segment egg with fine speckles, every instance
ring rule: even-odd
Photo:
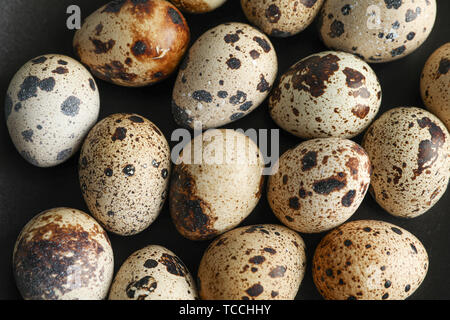
[[[100,106],[100,98],[96,84],[88,70],[74,59],[62,55],[50,54],[37,57],[26,63],[15,75],[11,81],[6,94],[5,105],[5,117],[10,136],[18,152],[30,163],[39,167],[53,167],[66,161],[78,151],[83,140],[98,118]]]
[[[427,109],[443,121],[449,131],[450,129],[450,78],[450,42],[448,42],[436,50],[428,59],[422,72],[420,85],[422,98]]]
[[[381,102],[381,87],[375,73],[368,64],[354,55],[343,52],[326,51],[308,56],[292,66],[282,77],[270,96],[269,103],[269,109],[271,117],[280,127],[294,135],[305,139],[330,137],[351,138],[363,132],[373,120],[378,112]]]
[[[381,1],[364,0],[356,1],[326,0],[319,15],[319,33],[326,46],[334,50],[340,50],[356,54],[368,62],[373,63],[382,63],[400,59],[410,54],[423,44],[431,32],[435,22],[437,9],[436,0],[387,0]]]
[[[162,132],[149,120],[135,114],[113,114],[99,122],[88,134],[81,151],[79,165],[79,177],[81,189],[88,208],[93,215],[108,231],[125,236],[135,235],[146,229],[157,218],[167,196],[169,178],[171,170],[170,149],[167,141]]]
[[[241,6],[248,20],[257,26],[267,34],[276,37],[287,37],[295,35],[302,31],[311,24],[314,19],[319,12],[324,0],[303,0],[299,1],[283,0],[262,1],[260,0],[241,0]]]
[[[135,252],[125,261],[116,275],[112,284],[109,296],[109,300],[191,300],[198,299],[198,295],[194,280],[189,271],[179,257],[169,250],[163,247],[156,245],[151,245]]]
[[[113,251],[107,234],[97,222],[89,215],[79,210],[67,208],[56,208],[43,212],[32,219],[22,230],[16,241],[13,254],[13,271],[17,286],[23,298],[27,300],[98,300],[106,298],[113,277],[114,265]]]
[[[275,50],[267,36],[249,25],[240,23],[225,23],[207,31],[193,44],[180,68],[173,92],[172,113],[177,124],[184,127],[192,128],[201,126],[205,129],[219,127],[242,118],[258,107],[265,99],[269,93],[276,77],[278,66]]]
[[[429,265],[427,251],[419,240],[412,234],[406,230],[386,222],[370,220],[360,220],[347,223],[328,233],[317,246],[313,260],[312,270],[314,282],[318,290],[325,299],[330,300],[403,300],[413,294],[421,284],[426,276]]]
[[[226,1],[227,0],[170,0],[171,2],[181,10],[187,12],[196,14],[205,13],[212,11],[218,8],[223,5]]]
[[[297,294],[305,272],[306,264],[305,246],[302,238],[295,232],[283,226],[266,224],[260,225],[246,226],[227,232],[210,244],[203,256],[198,271],[199,296],[204,300],[293,300]]]
[[[378,203],[382,207],[392,215],[407,218],[413,218],[423,214],[435,205],[445,192],[449,183],[450,173],[450,136],[445,126],[436,116],[425,110],[413,107],[402,107],[389,110],[373,123],[366,133],[363,140],[363,147],[368,153],[373,166],[373,172],[369,191]]]
[[[363,200],[370,184],[371,164],[367,153],[357,144],[350,140],[335,138],[325,138],[306,141],[282,155],[275,167],[277,171],[270,176],[267,189],[268,195],[268,202],[274,213],[283,224],[297,231],[304,233],[316,233],[329,230],[343,223],[355,213]]]
[[[164,0],[122,0],[118,1],[112,1],[103,6],[86,18],[80,30],[76,32],[73,41],[75,51],[82,62],[89,67],[94,75],[101,79],[118,85],[130,87],[139,87],[154,84],[165,79],[174,72],[188,47],[190,36],[190,30],[184,17],[175,6]]]

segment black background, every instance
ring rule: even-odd
[[[0,299],[15,299],[20,298],[12,276],[11,257],[15,240],[21,229],[32,217],[44,210],[60,206],[71,207],[87,211],[78,183],[77,168],[78,154],[67,162],[55,168],[45,169],[34,167],[23,160],[12,144],[5,123],[4,113],[0,112]],[[102,0],[2,0],[0,15],[0,101],[3,101],[9,82],[17,70],[28,60],[43,54],[58,53],[74,57],[71,44],[74,32],[66,28],[66,8],[72,4],[79,4],[84,18],[108,1]],[[429,254],[430,266],[425,282],[410,299],[450,299],[450,250],[450,192],[447,192],[437,204],[423,216],[408,220],[393,217],[381,209],[369,195],[351,219],[380,219],[396,224],[412,232],[423,242]],[[383,92],[382,106],[379,115],[392,107],[403,106],[422,106],[419,90],[420,73],[427,58],[432,52],[449,40],[450,24],[448,17],[450,10],[450,0],[438,0],[438,14],[436,23],[428,40],[414,53],[398,61],[372,65],[380,80]],[[152,87],[133,89],[120,87],[98,80],[101,97],[101,108],[100,119],[117,112],[135,112],[151,120],[164,132],[168,141],[173,130],[177,128],[170,112],[171,95],[175,76]],[[158,219],[144,232],[136,236],[125,238],[110,234],[114,252],[116,271],[131,253],[149,244],[159,244],[176,252],[195,276],[202,255],[209,242],[191,242],[178,234],[171,221],[166,203]],[[279,63],[279,75],[303,57],[326,49],[319,39],[316,28],[314,24],[299,35],[284,39],[271,39],[277,51]],[[204,32],[220,23],[234,21],[247,22],[237,0],[229,0],[226,4],[214,12],[202,15],[185,15],[191,28],[193,42]],[[316,246],[324,234],[302,235],[307,245],[308,265],[307,272],[297,295],[297,299],[321,299],[313,283],[311,273],[311,259]],[[267,112],[267,100],[254,112],[227,128],[277,128]],[[255,210],[242,224],[247,225],[259,223],[279,223],[271,211],[264,195]],[[280,133],[281,152],[300,143],[299,139],[285,132]],[[354,140],[360,142],[361,135]]]

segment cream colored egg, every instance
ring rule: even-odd
[[[364,0],[354,1],[326,0],[319,15],[319,31],[325,45],[334,50],[341,50],[355,54],[371,63],[379,63],[392,61],[407,56],[423,44],[431,32],[436,18],[436,0]]]
[[[314,282],[318,290],[326,300],[402,300],[413,294],[423,281],[427,273],[429,263],[426,250],[420,241],[411,233],[392,224],[380,221],[368,220],[361,220],[347,223],[332,231],[324,237],[316,249],[314,256],[312,269]]]
[[[68,208],[56,208],[43,212],[35,217],[23,228],[15,244],[13,256],[13,269],[17,286],[23,298],[27,300],[98,300],[106,298],[113,275],[114,264],[113,253],[109,239],[106,233],[94,219],[82,211]]]
[[[392,108],[373,123],[366,133],[362,145],[369,155],[373,168],[370,191],[380,206],[390,213],[395,216],[410,218],[416,217],[428,211],[441,197],[446,191],[450,175],[450,136],[445,126],[436,116],[425,110],[413,107]]]
[[[132,254],[123,264],[116,275],[110,290],[109,299],[112,300],[193,300],[198,298],[197,290],[193,279],[190,273],[182,261],[171,251],[163,247],[155,245],[150,245]]]
[[[206,251],[200,263],[198,274],[199,293],[201,298],[205,300],[293,300],[297,294],[305,272],[306,264],[305,246],[301,237],[296,233],[284,227],[277,225],[254,225],[235,229],[224,234],[210,245]]]
[[[226,1],[227,0],[170,0],[171,2],[181,10],[191,13],[206,13],[214,10],[218,8],[223,5]]]
[[[290,68],[281,78],[277,87],[273,90],[269,102],[269,108],[271,116],[280,127],[289,132],[304,139],[334,137],[349,138],[356,136],[365,130],[373,120],[378,112],[381,101],[381,88],[376,75],[367,63],[355,56],[347,53],[341,52],[326,51],[309,56],[301,60]]]
[[[169,178],[171,169],[170,156],[170,148],[162,132],[150,121],[136,114],[114,114],[100,121],[91,131],[87,137],[81,151],[79,166],[79,176],[81,189],[88,208],[95,218],[109,231],[126,236],[137,234],[146,229],[158,216],[167,196]]]
[[[259,201],[261,196],[264,180],[263,172],[264,166],[264,161],[258,147],[250,138],[239,132],[232,130],[216,129],[209,130],[193,139],[183,150],[177,162],[172,176],[170,196],[170,210],[173,221],[178,231],[185,237],[192,240],[203,240],[212,238],[237,226],[251,213]]]
[[[248,25],[240,23],[226,23],[209,30],[200,37],[191,48],[180,68],[173,92],[172,110],[174,118],[178,125],[192,128],[200,125],[204,128],[219,127],[242,118],[259,106],[269,94],[277,73],[277,58],[275,50],[267,37],[256,29]]]

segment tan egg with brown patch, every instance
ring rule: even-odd
[[[319,12],[324,0],[301,0],[297,1],[285,0],[262,1],[258,0],[241,0],[241,5],[245,15],[250,22],[258,27],[270,36],[279,37],[288,37],[299,33],[309,26]]]
[[[295,232],[285,227],[278,225],[265,224],[261,225],[246,226],[227,232],[210,244],[203,256],[198,271],[198,281],[200,298],[204,300],[294,300],[304,276],[306,265],[305,245],[303,239]]]
[[[221,126],[239,120],[257,108],[267,97],[276,78],[278,67],[275,50],[267,36],[249,25],[240,23],[225,23],[209,30],[205,33],[194,43],[180,68],[173,92],[172,111],[175,120],[178,125],[189,128],[202,126],[207,129]]]
[[[133,253],[123,264],[116,275],[112,284],[109,296],[109,300],[191,300],[198,299],[198,296],[194,281],[189,271],[180,258],[171,251],[163,247],[156,245],[151,245]]]
[[[406,230],[386,222],[370,220],[360,220],[347,223],[328,233],[319,244],[314,255],[312,269],[314,282],[318,290],[325,299],[330,300],[403,300],[413,294],[425,279],[429,264],[427,252],[421,242],[412,234]]]
[[[436,50],[428,59],[422,72],[420,85],[422,98],[427,109],[438,117],[446,126],[449,131],[450,129],[450,71],[450,41]]]
[[[344,51],[357,55],[369,63],[384,63],[402,58],[412,53],[425,42],[432,30],[435,22],[437,9],[436,0],[386,0],[382,1],[364,0],[353,1],[327,0],[324,4],[320,13],[318,23],[320,35],[325,45],[331,49]]]
[[[165,0],[146,0],[140,1],[128,0],[110,1],[86,18],[80,30],[76,32],[73,42],[74,49],[82,62],[89,67],[94,75],[101,79],[118,85],[130,87],[139,87],[153,84],[165,79],[174,72],[188,47],[190,36],[190,31],[185,19],[175,6]]]
[[[363,147],[368,153],[373,166],[373,173],[371,180],[370,192],[380,206],[392,215],[407,218],[413,218],[423,214],[433,207],[446,191],[450,176],[450,136],[445,126],[436,116],[425,110],[413,107],[402,107],[389,110],[373,123],[366,133],[363,142]]]
[[[172,219],[178,231],[185,237],[192,240],[203,240],[210,239],[235,227],[243,221],[253,210],[259,201],[261,196],[264,180],[263,172],[264,166],[264,161],[258,147],[250,138],[239,132],[227,129],[215,130],[209,130],[193,139],[184,147],[175,167],[172,177],[169,203]]]
[[[326,51],[309,56],[301,60],[290,68],[281,78],[278,85],[272,92],[269,102],[269,109],[272,119],[283,129],[297,136],[305,139],[334,137],[345,138],[351,138],[363,132],[373,120],[378,112],[381,102],[381,87],[375,73],[367,63],[355,56],[347,53],[341,52]]]
[[[304,233],[317,233],[329,230],[343,223],[355,213],[363,200],[370,184],[371,164],[368,156],[364,150],[353,141],[335,138],[308,140],[283,154],[275,166],[276,172],[270,176],[268,184],[268,202],[274,213],[283,224],[297,231]]]
[[[169,0],[181,10],[186,12],[195,14],[206,13],[214,10],[218,8],[224,4],[227,0]]]
[[[28,222],[19,235],[14,248],[13,259],[13,270],[17,287],[25,300],[98,300],[106,298],[113,277],[114,265],[113,253],[109,239],[106,233],[98,223],[90,216],[79,210],[67,208],[55,208],[41,213]]]
[[[169,145],[162,132],[150,121],[136,114],[113,114],[99,122],[90,132],[85,141],[81,151],[79,166],[79,176],[80,184],[85,201],[91,213],[108,231],[125,236],[135,235],[146,229],[158,216],[167,196],[169,178],[171,170],[170,153]]]

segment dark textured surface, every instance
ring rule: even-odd
[[[78,154],[67,162],[55,168],[41,169],[26,163],[15,149],[7,132],[3,110],[0,115],[0,299],[13,299],[20,298],[12,276],[11,258],[15,240],[23,226],[35,215],[44,210],[61,206],[71,207],[87,211],[78,185],[77,168]],[[81,6],[84,18],[107,1],[100,0],[3,0],[0,15],[0,80],[1,88],[0,101],[4,101],[6,89],[15,72],[28,60],[42,54],[57,53],[73,56],[71,45],[74,32],[66,28],[66,7],[75,3]],[[410,299],[450,299],[450,278],[448,274],[450,267],[450,192],[447,192],[434,208],[422,216],[411,220],[396,219],[383,211],[368,194],[351,220],[366,218],[384,220],[398,225],[413,233],[422,241],[430,256],[430,269],[423,284]],[[450,0],[438,0],[438,18],[432,33],[423,46],[406,58],[390,63],[373,66],[382,84],[383,94],[381,113],[395,106],[422,106],[419,90],[419,79],[421,70],[428,56],[436,49],[449,40],[450,23],[447,15],[450,11]],[[133,89],[119,87],[97,80],[101,95],[101,119],[110,114],[120,112],[134,112],[146,117],[155,123],[169,139],[172,132],[177,127],[171,115],[171,92],[175,80],[173,76],[167,80],[152,87]],[[116,271],[127,257],[135,251],[149,244],[163,245],[180,256],[192,273],[196,274],[200,259],[209,242],[194,242],[184,239],[176,230],[171,221],[167,202],[160,216],[144,233],[128,238],[111,235],[115,258]],[[280,74],[284,72],[293,64],[307,55],[325,50],[313,25],[299,35],[284,39],[272,39],[278,53]],[[186,15],[192,31],[192,40],[196,39],[204,32],[222,22],[237,21],[246,22],[237,0],[229,0],[226,5],[212,13],[198,16]],[[320,299],[311,277],[311,259],[315,248],[324,234],[312,235],[303,235],[307,246],[308,262],[307,272],[298,294],[297,299]],[[267,101],[251,114],[228,127],[233,128],[276,128],[267,111]],[[264,195],[254,212],[242,224],[277,223]],[[281,153],[302,141],[281,131]],[[360,142],[360,136],[354,140]]]

